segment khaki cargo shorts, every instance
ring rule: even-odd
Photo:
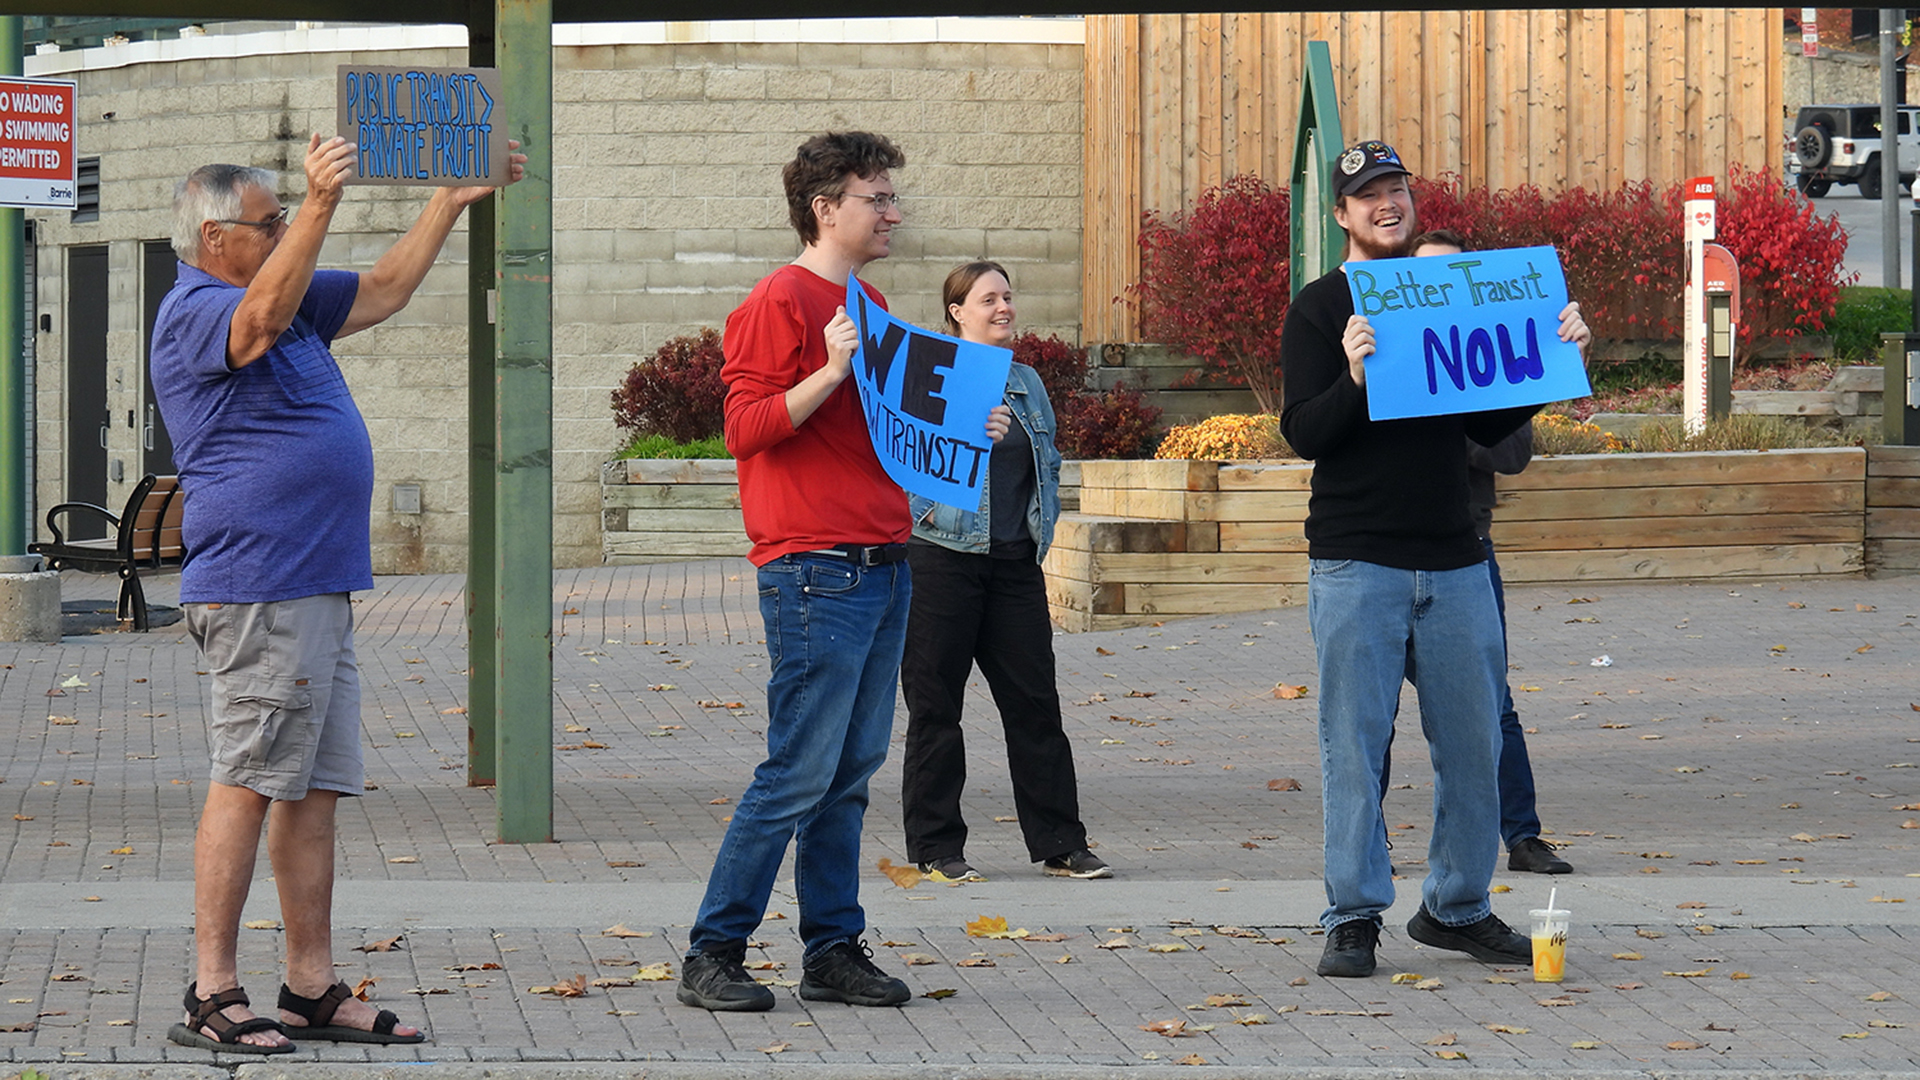
[[[300,800],[313,788],[357,795],[363,791],[364,770],[360,731],[360,695],[353,641],[353,620],[348,594],[336,593],[263,603],[184,604],[185,623],[211,673],[209,736],[213,782],[244,787],[275,800]]]

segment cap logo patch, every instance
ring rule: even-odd
[[[1339,160],[1338,166],[1344,175],[1351,176],[1357,173],[1366,162],[1366,154],[1358,147],[1347,150]]]

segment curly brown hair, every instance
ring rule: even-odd
[[[799,146],[795,158],[783,168],[783,179],[791,223],[805,244],[813,244],[819,237],[819,225],[812,207],[814,198],[823,196],[837,203],[842,198],[847,178],[854,175],[867,179],[905,165],[906,157],[892,141],[881,135],[857,132],[829,132],[814,136]]]

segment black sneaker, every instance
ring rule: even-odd
[[[1358,918],[1339,923],[1327,932],[1323,955],[1316,969],[1318,975],[1332,977],[1355,978],[1371,976],[1376,970],[1375,951],[1380,933],[1380,925],[1370,918]]]
[[[1530,837],[1514,843],[1509,849],[1509,870],[1516,872],[1527,872],[1547,874],[1565,874],[1573,872],[1571,864],[1559,856],[1551,845],[1537,837]]]
[[[744,969],[745,945],[698,953],[684,960],[682,978],[675,995],[679,1002],[713,1011],[766,1011],[774,1008],[775,1000],[772,991],[756,982]]]
[[[870,949],[862,942],[844,940],[831,946],[819,955],[805,963],[799,993],[805,1000],[839,1002],[864,1006],[898,1006],[910,1000],[912,993],[903,981],[886,975],[872,963]]]
[[[1104,879],[1114,877],[1111,868],[1089,850],[1083,848],[1044,860],[1043,869],[1046,874],[1081,879]]]
[[[983,881],[987,879],[974,868],[961,855],[954,855],[916,864],[916,868],[926,877],[937,882]]]
[[[1416,941],[1433,947],[1463,952],[1486,963],[1531,965],[1532,961],[1532,947],[1530,939],[1517,934],[1496,916],[1490,913],[1480,920],[1463,926],[1453,927],[1437,922],[1422,905],[1407,926],[1408,935]]]

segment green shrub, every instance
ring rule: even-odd
[[[617,459],[726,459],[731,457],[725,446],[724,437],[718,436],[688,441],[677,441],[665,435],[646,434],[635,436],[613,456]]]
[[[723,410],[726,388],[719,376],[724,363],[721,336],[711,328],[702,328],[697,334],[675,337],[662,344],[652,356],[634,364],[610,397],[616,425],[623,431],[660,434],[684,443],[720,435],[723,424]]]
[[[1834,340],[1835,357],[1842,361],[1877,363],[1881,355],[1880,333],[1903,333],[1912,331],[1911,291],[1907,290],[1860,286],[1841,289],[1839,300],[1828,326]]]
[[[1792,418],[1768,415],[1738,414],[1710,420],[1698,435],[1687,435],[1680,417],[1651,421],[1637,430],[1627,444],[1631,452],[1662,452],[1789,449],[1854,446],[1858,440],[1828,429],[1816,428]]]

